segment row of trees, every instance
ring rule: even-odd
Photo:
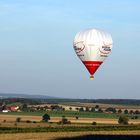
[[[92,107],[93,108],[86,107],[84,110],[84,107],[82,107],[77,110],[81,111],[92,112],[100,112],[113,113],[117,113],[122,114],[120,113],[129,114],[140,114],[140,111],[138,110],[132,110],[124,109],[126,110],[118,109],[117,109],[110,107],[104,110],[100,109],[102,108],[98,108],[94,107],[96,108]]]
[[[136,111],[132,110],[124,109],[126,110],[119,109],[117,110],[114,108],[110,107],[105,110],[107,112],[118,113],[131,114],[140,114],[140,111],[138,110],[134,110]]]
[[[30,107],[26,105],[28,104],[23,104],[22,109],[22,111],[27,111],[31,112],[40,111],[45,111],[50,110],[54,111],[52,110],[62,111],[63,110],[64,111],[66,109],[61,106],[57,105],[46,106],[48,105],[42,106],[30,106]]]

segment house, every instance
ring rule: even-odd
[[[9,110],[2,110],[3,113],[11,112]]]
[[[17,112],[19,110],[19,106],[10,106],[9,109],[11,112]]]

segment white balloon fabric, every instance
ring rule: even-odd
[[[75,51],[77,55],[83,63],[89,72],[91,76],[92,79],[93,77],[93,76],[96,71],[103,62],[108,56],[110,53],[112,49],[112,45],[113,43],[112,38],[110,34],[104,31],[99,29],[94,29],[94,28],[92,29],[88,29],[80,32],[76,34],[73,45]]]

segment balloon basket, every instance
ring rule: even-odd
[[[94,76],[92,74],[90,77],[90,80],[93,80],[94,78]]]

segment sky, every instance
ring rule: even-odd
[[[116,98],[123,99],[127,98],[130,99],[140,99],[140,19],[140,0],[131,1],[133,0],[119,0],[115,1],[111,0],[38,0],[1,0],[0,3],[0,93],[36,94],[41,94],[51,96],[67,98],[106,99]],[[93,81],[89,80],[89,73],[80,61],[76,55],[73,48],[73,40],[77,32],[88,28],[99,28],[111,33],[113,40],[113,48],[111,54],[94,75],[95,77]]]

